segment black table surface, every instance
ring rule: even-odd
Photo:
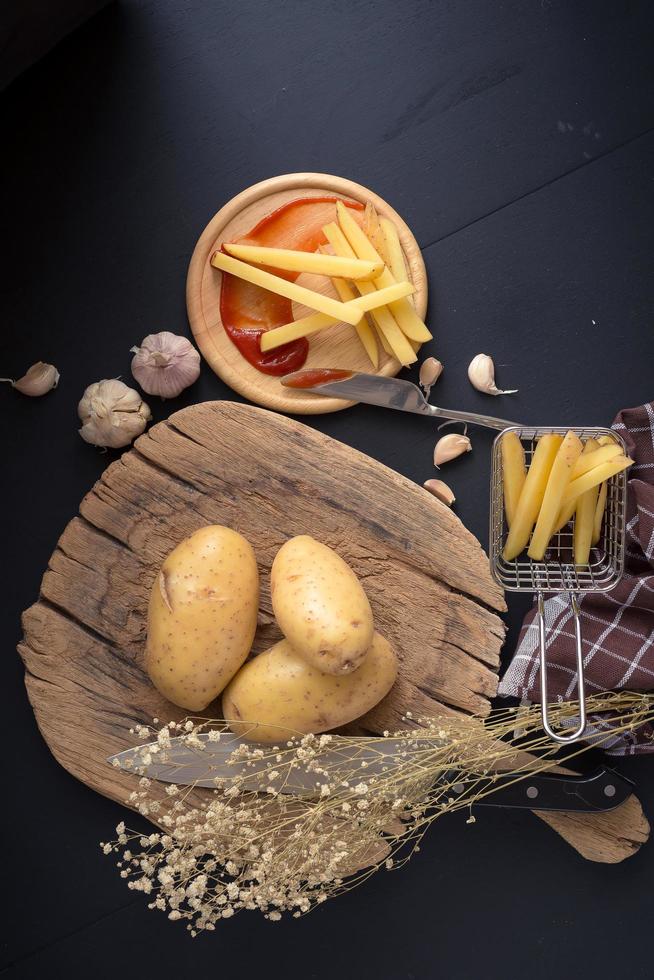
[[[424,252],[430,283],[431,350],[447,365],[437,393],[441,403],[546,424],[609,424],[619,409],[654,398],[653,253],[654,76],[651,49],[654,8],[649,0],[490,0],[322,1],[127,0],[107,7],[2,95],[3,303],[0,374],[16,377],[34,360],[52,361],[61,371],[61,387],[45,399],[26,399],[6,386],[0,391],[5,428],[3,592],[1,596],[4,898],[0,971],[6,978],[178,976],[189,967],[242,977],[331,978],[499,978],[652,977],[653,845],[616,867],[587,862],[530,813],[485,810],[471,827],[460,814],[441,820],[407,869],[377,877],[304,918],[275,924],[247,912],[196,941],[128,890],[98,847],[125,812],[69,776],[52,758],[34,723],[15,646],[20,636],[20,612],[36,598],[43,569],[60,533],[113,455],[100,454],[77,436],[76,404],[86,384],[104,377],[129,376],[129,348],[146,334],[164,329],[186,334],[184,278],[193,245],[210,216],[235,193],[267,176],[294,171],[328,171],[358,180],[388,199],[411,225]],[[421,482],[432,475],[433,428],[423,420],[360,407],[306,422]],[[490,433],[473,432],[474,453],[449,465],[445,478],[456,488],[458,515],[486,545]],[[474,391],[466,380],[466,364],[480,350],[494,354],[501,385],[521,389],[516,397],[491,400]],[[152,404],[156,420],[193,401],[236,398],[205,365],[199,382],[173,403]],[[654,817],[654,762],[637,758],[620,764]],[[528,599],[511,597],[507,657]]]

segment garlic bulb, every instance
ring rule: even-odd
[[[142,433],[151,417],[150,409],[138,392],[116,379],[98,381],[86,388],[78,407],[78,415],[83,424],[79,432],[82,438],[92,445],[115,448],[126,446]]]
[[[437,359],[433,357],[429,357],[421,364],[419,375],[419,382],[425,393],[425,398],[429,398],[429,394],[432,387],[438,379],[443,370],[443,364]]]
[[[437,468],[444,463],[453,459],[466,452],[470,452],[472,448],[470,438],[464,434],[451,433],[440,438],[436,444],[434,451],[434,463]]]
[[[200,355],[187,338],[165,331],[146,336],[139,347],[134,347],[130,350],[135,354],[131,366],[133,376],[146,393],[164,398],[174,398],[190,385],[196,381],[200,373]]]
[[[473,359],[468,368],[468,376],[470,381],[475,388],[481,392],[493,395],[510,394],[517,393],[517,389],[507,390],[501,390],[496,387],[494,372],[494,363],[492,357],[486,354],[478,354]]]
[[[52,365],[39,361],[32,365],[23,377],[15,381],[8,378],[2,378],[0,381],[10,383],[12,387],[24,394],[33,397],[42,396],[57,386],[60,376],[56,368]]]
[[[434,495],[442,502],[450,507],[456,499],[454,493],[448,485],[442,481],[437,479],[429,479],[423,484],[424,488]]]

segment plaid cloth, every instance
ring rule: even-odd
[[[586,690],[592,693],[624,688],[635,691],[654,691],[654,402],[636,408],[623,410],[612,425],[625,439],[629,455],[636,461],[629,471],[627,503],[626,567],[624,576],[618,585],[608,593],[583,595],[580,599]],[[572,699],[577,696],[574,628],[570,603],[565,595],[557,595],[544,601],[547,637],[548,686],[552,701]],[[535,607],[525,617],[515,654],[500,683],[498,691],[499,696],[515,696],[530,702],[540,701],[539,636]],[[606,751],[615,756],[654,752],[653,732],[647,728],[619,736],[605,744]],[[600,719],[592,719],[595,729],[606,729],[606,723]]]

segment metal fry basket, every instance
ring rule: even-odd
[[[581,440],[609,435],[625,449],[624,440],[613,430],[595,427],[530,427],[512,426],[496,437],[493,447],[491,480],[490,537],[490,560],[493,577],[508,592],[536,592],[539,630],[541,704],[543,727],[550,737],[560,743],[574,742],[582,736],[586,727],[584,660],[579,612],[579,597],[593,592],[607,592],[615,587],[623,575],[625,556],[625,520],[627,475],[624,471],[610,478],[607,485],[607,502],[600,540],[592,550],[588,564],[575,565],[573,559],[573,527],[570,522],[552,538],[543,561],[534,561],[524,552],[513,561],[506,561],[502,554],[508,531],[505,515],[502,473],[501,442],[504,432],[515,432],[523,443],[526,466],[530,465],[538,438],[546,434],[573,431]],[[544,605],[546,594],[567,593],[571,606],[574,623],[579,709],[579,724],[573,731],[564,735],[553,731],[548,718],[547,641]]]

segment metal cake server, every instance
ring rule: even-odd
[[[349,372],[338,369],[321,369],[317,371],[298,371],[283,377],[280,382],[286,387],[326,396],[335,397],[377,406],[431,417],[465,422],[499,430],[516,425],[517,423],[472,412],[466,412],[441,408],[429,403],[418,386],[408,381],[395,378],[355,372]]]
[[[215,788],[216,782],[239,777],[241,788],[253,791],[264,791],[273,788],[285,794],[302,797],[317,796],[323,783],[338,781],[338,775],[346,763],[348,779],[364,780],[403,765],[399,756],[400,740],[384,738],[373,749],[369,739],[361,739],[361,747],[352,738],[341,748],[333,742],[319,754],[318,764],[329,772],[321,776],[297,763],[272,782],[268,777],[269,759],[246,762],[232,754],[243,744],[257,748],[255,743],[247,742],[225,731],[219,741],[211,741],[208,733],[199,734],[204,746],[202,750],[189,746],[182,737],[172,738],[166,762],[158,762],[156,753],[148,765],[143,766],[140,761],[143,745],[128,749],[109,758],[109,763],[130,771],[137,769],[139,773],[160,781]],[[491,789],[493,794],[478,801],[471,800],[471,805],[535,809],[554,811],[601,812],[619,807],[633,791],[633,784],[613,770],[602,767],[587,775],[534,774],[485,776],[473,779],[462,776],[458,782],[455,770],[447,774],[452,783],[451,792],[463,798]],[[262,745],[266,755],[270,756],[270,745]],[[434,744],[425,740],[425,749]]]

